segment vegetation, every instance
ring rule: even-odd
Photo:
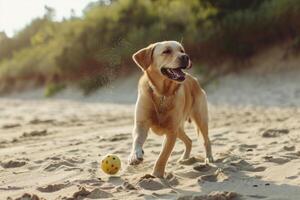
[[[247,59],[259,50],[279,41],[290,39],[295,40],[294,44],[299,50],[300,14],[300,0],[188,0],[184,1],[180,0],[165,1],[161,0],[117,0],[105,1],[101,0],[86,7],[84,16],[80,18],[75,17],[59,22],[53,21],[54,10],[47,7],[44,17],[33,20],[30,24],[10,39],[4,33],[0,34],[0,78],[1,86],[0,90],[7,91],[13,88],[23,86],[30,82],[39,85],[49,85],[50,91],[60,89],[62,85],[77,83],[87,94],[108,83],[118,76],[126,75],[136,69],[131,59],[131,54],[140,48],[152,42],[164,40],[173,40],[182,41],[186,49],[191,55],[192,59],[201,66],[214,62],[220,62],[225,59],[242,60]],[[218,65],[214,65],[217,70]]]
[[[64,89],[65,89],[66,86],[62,83],[50,83],[50,85],[49,83],[45,89],[44,96],[47,97],[51,97],[55,95]]]

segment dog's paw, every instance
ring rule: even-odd
[[[143,160],[144,151],[142,149],[140,150],[136,150],[131,153],[128,159],[129,166],[130,165],[136,165],[140,164]]]
[[[213,157],[210,155],[209,157],[208,155],[205,159],[205,162],[206,164],[211,163],[215,162],[214,161]]]

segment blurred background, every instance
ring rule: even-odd
[[[278,45],[285,44],[285,55],[291,55],[296,56],[300,48],[300,0],[174,0],[170,1],[158,0],[59,0],[29,0],[25,1],[9,0],[0,0],[0,94],[6,94],[12,91],[20,91],[43,86],[45,96],[52,96],[69,86],[80,88],[84,95],[89,95],[98,89],[111,83],[117,78],[129,76],[138,70],[131,59],[131,55],[140,48],[157,41],[166,40],[176,40],[182,42],[193,60],[196,72],[205,75],[204,83],[218,76],[223,75],[229,72],[243,70],[251,66],[248,61],[254,56],[271,47]]]

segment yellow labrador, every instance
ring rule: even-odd
[[[181,159],[187,159],[190,155],[192,144],[191,140],[184,131],[184,122],[191,119],[196,125],[198,135],[202,132],[206,154],[206,162],[213,162],[210,140],[208,136],[208,115],[206,95],[196,79],[182,70],[191,68],[192,64],[182,45],[175,41],[165,41],[149,45],[149,46],[140,50],[133,55],[133,59],[138,66],[143,70],[144,74],[139,80],[138,89],[138,97],[136,102],[132,151],[129,157],[129,164],[134,165],[139,164],[143,159],[143,145],[147,137],[149,129],[159,135],[165,135],[165,139],[162,150],[155,164],[152,175],[163,178],[166,164],[175,144],[177,137],[185,143],[185,150]]]

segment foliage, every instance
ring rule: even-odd
[[[126,74],[135,69],[130,57],[136,50],[150,43],[163,40],[175,40],[182,41],[186,49],[191,55],[192,59],[202,66],[206,63],[218,61],[225,59],[245,59],[251,56],[259,50],[275,42],[290,38],[295,39],[295,45],[298,45],[300,26],[300,0],[294,0],[189,0],[185,1],[179,0],[166,1],[162,0],[123,0],[101,1],[87,5],[82,18],[73,17],[59,22],[53,21],[54,10],[47,6],[44,17],[35,19],[26,27],[10,39],[4,34],[0,34],[0,83],[11,79],[25,82],[31,79],[38,79],[43,84],[56,80],[68,84],[76,82],[87,94],[95,89],[104,85],[113,79],[112,74],[118,76]]]
[[[66,88],[65,84],[61,83],[50,83],[50,84],[46,86],[44,93],[45,97],[52,97],[54,96],[61,91]]]
[[[83,90],[84,94],[85,95],[89,95],[93,92],[100,88],[101,87],[106,85],[110,82],[107,76],[99,75],[91,77],[80,80],[79,85],[79,87]]]

